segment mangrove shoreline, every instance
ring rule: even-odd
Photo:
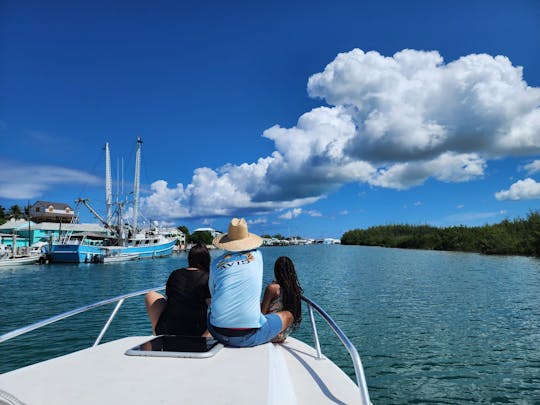
[[[357,245],[412,249],[436,250],[470,252],[486,254],[517,255],[540,257],[540,211],[531,211],[525,219],[519,218],[512,220],[505,219],[500,223],[475,227],[455,226],[442,228],[426,225],[394,225],[376,226],[365,229],[356,229],[345,232],[340,240],[343,245]]]

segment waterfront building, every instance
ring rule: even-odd
[[[32,245],[38,242],[49,242],[58,240],[67,233],[89,233],[106,236],[108,231],[102,226],[98,224],[81,224],[44,222],[38,223],[31,221],[12,219],[0,226],[0,243],[11,247],[13,239],[12,235],[16,234],[16,246],[20,247]]]
[[[75,214],[72,208],[68,204],[55,202],[37,201],[30,207],[29,211],[30,219],[36,223],[46,222],[63,223],[69,223],[73,221]]]

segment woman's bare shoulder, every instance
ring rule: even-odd
[[[268,284],[266,288],[267,291],[274,294],[279,294],[280,289],[280,285],[278,284],[279,283],[273,282],[269,284]]]

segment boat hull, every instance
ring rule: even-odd
[[[141,246],[112,247],[103,247],[102,250],[104,252],[108,255],[127,254],[137,254],[139,258],[152,258],[165,257],[171,255],[174,247],[176,243],[176,239],[172,240],[168,240],[158,244]]]
[[[0,259],[0,267],[10,267],[23,265],[34,264],[38,262],[41,256],[40,255],[36,255],[34,256],[20,257],[12,258]]]
[[[108,247],[71,244],[63,244],[53,245],[50,252],[51,261],[59,263],[94,263],[103,262],[104,257],[119,255],[136,255],[140,258],[152,258],[165,257],[171,255],[174,247],[176,243],[176,239],[163,241],[162,243],[140,246],[130,246],[120,247],[112,246]]]
[[[250,404],[363,404],[358,388],[350,378],[330,360],[326,358],[318,359],[314,348],[290,336],[284,344],[267,344],[255,347],[242,349],[225,347],[213,357],[201,359],[127,356],[126,351],[152,338],[152,336],[140,336],[120,339],[0,375],[0,389],[24,403],[71,404],[89,404],[114,403],[145,404],[158,402],[162,404]]]
[[[49,253],[52,262],[59,263],[90,263],[96,261],[99,257],[103,255],[102,247],[98,246],[94,246],[73,244],[53,244]]]
[[[122,253],[124,254],[109,255],[103,256],[102,261],[104,263],[114,263],[123,262],[127,261],[138,260],[139,258],[138,254],[134,253],[132,254],[128,254]]]

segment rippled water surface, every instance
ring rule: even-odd
[[[263,249],[265,264],[265,282],[271,281],[274,260],[281,255],[288,255],[294,260],[305,294],[321,305],[338,323],[356,346],[362,359],[373,404],[439,403],[458,404],[481,403],[540,403],[540,260],[520,257],[497,257],[469,254],[344,246],[317,245]],[[0,334],[65,311],[99,300],[134,291],[164,285],[170,271],[187,263],[184,254],[165,259],[109,264],[23,266],[15,269],[0,269]],[[0,345],[0,373],[91,345],[114,307],[108,306],[48,326]],[[129,334],[151,334],[142,296],[126,301],[103,341]],[[348,354],[321,319],[318,324],[323,352],[354,378],[354,371]],[[309,322],[305,322],[295,336],[312,345]]]

